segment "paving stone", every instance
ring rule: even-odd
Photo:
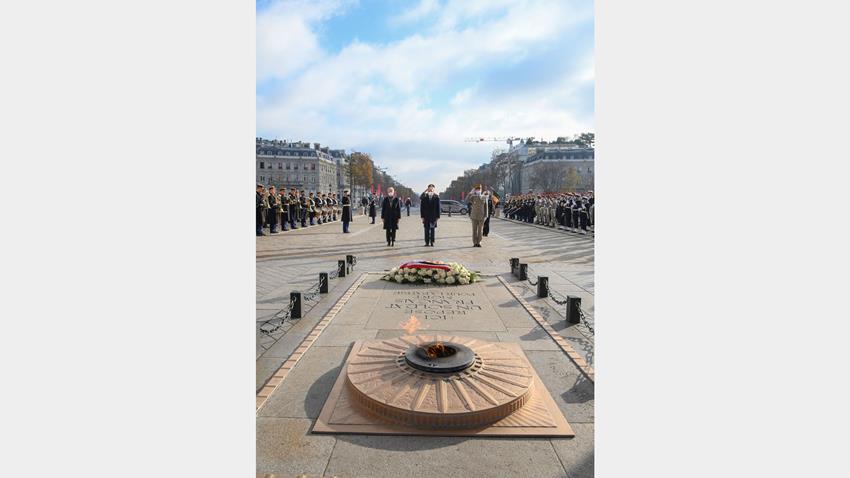
[[[256,363],[256,390],[260,390],[268,380],[282,364],[284,360],[283,358],[259,358]]]
[[[332,321],[328,327],[324,329],[319,337],[315,342],[315,346],[349,346],[354,342],[358,340],[369,339],[374,339],[377,330],[364,329],[362,325],[340,325]]]
[[[497,332],[496,334],[501,342],[516,342],[525,350],[561,350],[556,342],[538,325],[519,328],[508,328],[506,332]]]
[[[594,425],[576,423],[571,426],[576,434],[574,438],[566,439],[557,438],[551,440],[553,446],[567,472],[569,478],[594,478]]]
[[[312,421],[307,419],[298,419],[259,417],[257,421],[257,444],[256,461],[257,473],[270,473],[295,476],[303,474],[321,476],[324,471],[332,452],[336,440],[333,436],[319,435],[312,435],[307,432],[312,426]]]
[[[291,354],[299,345],[306,335],[305,333],[301,333],[289,332],[279,340],[263,354],[263,358],[288,358]]]
[[[306,353],[282,383],[271,395],[263,407],[259,410],[258,415],[286,418],[317,418],[320,411],[335,381],[350,347],[318,347],[314,345]]]
[[[556,403],[563,412],[569,423],[590,423],[594,421],[594,384],[584,377],[573,362],[562,351],[545,351],[525,350],[526,355]]]
[[[355,478],[406,477],[420,476],[497,477],[565,477],[565,472],[555,451],[546,439],[504,439],[386,436],[339,435],[326,474]]]

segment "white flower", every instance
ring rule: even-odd
[[[464,285],[469,283],[470,282],[468,277],[466,277],[466,278],[462,276],[459,280],[459,283]]]
[[[428,278],[424,278],[423,281],[424,283],[429,284],[433,281],[432,280]]]
[[[455,278],[454,276],[451,276],[447,277],[446,280],[445,280],[447,284],[452,284],[455,282]]]
[[[396,282],[401,283],[402,283],[403,280],[403,276],[400,274],[396,274],[394,278]]]
[[[405,279],[411,282],[415,282],[417,279],[415,274],[407,274],[406,276],[405,274]]]
[[[418,273],[421,276],[425,276],[430,275],[430,270],[426,269],[420,269],[419,268]]]
[[[438,278],[437,280],[436,278],[436,282],[440,284],[444,284],[446,283],[446,279],[442,278]]]
[[[395,275],[398,272],[399,268],[397,267],[395,267],[391,269],[390,272],[391,275]]]

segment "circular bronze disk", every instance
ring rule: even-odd
[[[346,381],[356,405],[385,420],[406,426],[425,428],[472,428],[493,423],[511,414],[523,406],[531,394],[533,375],[526,361],[515,353],[494,343],[459,336],[404,336],[395,339],[367,342],[350,360],[346,371]],[[457,372],[431,373],[413,368],[405,358],[405,353],[414,348],[437,341],[459,344],[474,354],[473,364]]]

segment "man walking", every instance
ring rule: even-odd
[[[406,210],[407,216],[410,216],[410,212],[411,202],[410,197],[407,197],[404,202]]]
[[[434,184],[429,184],[426,191],[420,196],[420,215],[423,223],[425,242],[425,246],[433,247],[435,238],[435,229],[437,226],[437,221],[440,217],[440,198],[434,191]]]
[[[468,201],[470,205],[470,210],[469,214],[472,224],[473,247],[481,247],[480,243],[483,235],[483,225],[488,213],[487,208],[487,199],[481,193],[481,185],[478,183],[468,196]]]
[[[483,196],[486,202],[487,208],[487,214],[484,221],[483,228],[483,236],[487,237],[489,233],[490,223],[490,218],[494,212],[494,204],[493,197],[489,191],[484,191]]]

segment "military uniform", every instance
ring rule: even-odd
[[[299,196],[299,205],[301,225],[302,228],[306,228],[307,226],[308,206],[307,197],[302,189]]]

